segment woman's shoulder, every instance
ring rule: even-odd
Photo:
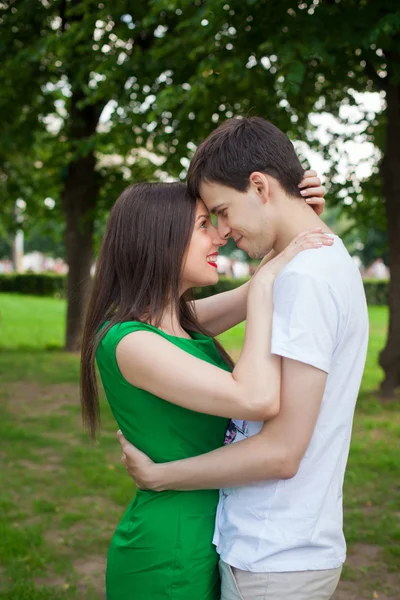
[[[173,344],[181,347],[186,350],[194,344],[195,346],[202,345],[206,342],[212,342],[213,338],[198,332],[188,332],[188,337],[181,337],[170,334],[148,323],[137,321],[129,321],[117,322],[109,327],[109,321],[104,323],[99,331],[100,335],[103,329],[108,327],[108,329],[102,338],[99,346],[104,349],[111,348],[115,351],[116,347],[124,337],[136,331],[145,331],[156,334]]]
[[[99,345],[99,349],[107,350],[110,349],[114,351],[116,347],[123,338],[129,334],[134,332],[143,330],[154,331],[153,327],[145,323],[138,321],[130,321],[116,322],[110,326],[110,322],[106,321],[101,327],[98,332],[101,337]]]
[[[146,323],[138,321],[123,321],[115,323],[109,327],[110,322],[106,321],[102,326],[99,331],[100,334],[104,328],[108,328],[102,340],[110,342],[118,339],[122,339],[126,335],[132,332],[143,330],[154,331],[158,331],[156,328]]]

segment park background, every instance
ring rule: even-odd
[[[0,204],[0,260],[13,272],[0,274],[0,451],[1,455],[0,526],[0,598],[4,600],[99,600],[104,598],[104,570],[106,549],[115,526],[135,491],[121,466],[113,419],[103,399],[103,433],[94,446],[81,428],[78,390],[80,341],[90,278],[109,209],[123,188],[135,181],[183,179],[197,144],[226,117],[255,114],[269,119],[291,137],[305,166],[316,167],[327,189],[326,219],[366,268],[380,258],[390,268],[390,280],[366,280],[371,332],[367,363],[355,418],[353,439],[345,484],[345,529],[350,553],[335,600],[398,600],[400,585],[400,415],[400,10],[396,0],[238,1],[130,0],[1,0],[0,5]],[[21,239],[27,252],[39,251],[53,271],[68,270],[68,274],[23,272]],[[235,358],[239,353],[244,331],[243,324],[220,337]],[[225,278],[214,292],[239,283]]]

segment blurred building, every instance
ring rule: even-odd
[[[227,256],[218,254],[217,259],[216,258],[217,266],[217,270],[218,274],[223,275],[227,277],[232,277],[232,260]]]
[[[238,260],[234,260],[232,264],[232,274],[235,279],[242,279],[250,276],[250,269],[248,263],[243,261]]]
[[[376,279],[383,280],[389,279],[390,275],[390,270],[385,264],[382,258],[376,258],[373,262],[365,271],[365,277]]]

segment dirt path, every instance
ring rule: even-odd
[[[347,560],[342,579],[334,595],[332,600],[399,600],[400,596],[400,572],[389,572],[383,560],[383,549],[378,546],[370,544],[358,544],[349,551]]]

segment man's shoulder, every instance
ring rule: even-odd
[[[351,310],[358,310],[363,311],[365,307],[365,293],[360,273],[356,265],[341,240],[337,238],[334,246],[308,250],[300,253],[284,268],[277,278],[274,287],[274,302],[287,304],[293,302],[297,304],[302,299],[307,303],[311,297],[319,298],[320,303],[335,306],[340,313],[344,314]]]
[[[336,238],[334,246],[324,246],[318,249],[311,249],[300,252],[283,270],[279,277],[282,278],[290,277],[293,281],[299,279],[303,276],[308,276],[310,280],[319,281],[324,281],[328,284],[334,285],[335,281],[346,273],[354,271],[354,264],[348,252],[340,238]]]

